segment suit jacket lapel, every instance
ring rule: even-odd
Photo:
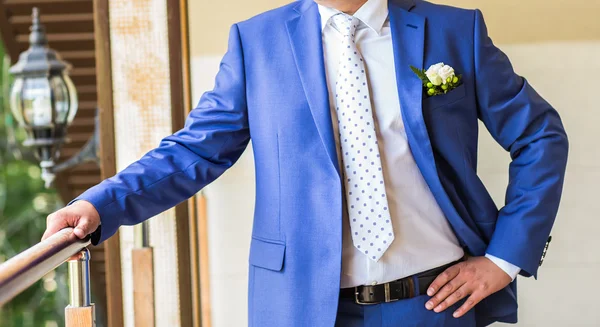
[[[389,0],[389,13],[393,44],[397,84],[403,119],[414,158],[425,178],[430,182],[430,178],[438,178],[431,144],[424,120],[422,108],[423,88],[421,81],[410,69],[411,65],[422,69],[424,62],[425,20],[423,16],[409,12],[411,1],[403,0]]]
[[[414,6],[413,0],[389,0],[389,7],[390,25],[392,34],[398,89],[403,119],[410,146],[414,159],[437,201],[456,233],[462,244],[467,244],[466,240],[470,240],[469,244],[473,253],[479,253],[483,251],[480,242],[474,243],[479,238],[466,226],[443,187],[438,174],[431,143],[424,120],[422,104],[423,94],[423,87],[421,81],[410,69],[410,64],[421,69],[424,63],[424,46],[426,21],[425,17],[408,11]]]
[[[332,163],[339,175],[338,162],[335,141],[333,133],[328,90],[325,73],[322,40],[321,22],[317,5],[311,0],[299,1],[296,10],[299,14],[286,23],[294,57],[300,77],[317,129]]]

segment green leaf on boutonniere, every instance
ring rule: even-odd
[[[411,65],[410,67],[413,72],[421,79],[425,86],[425,84],[430,81],[429,80],[426,75],[425,72],[425,70],[419,69]]]

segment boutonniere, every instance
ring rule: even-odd
[[[413,66],[410,66],[411,70],[420,78],[427,93],[430,97],[445,94],[459,86],[461,79],[461,75],[455,75],[454,69],[450,66],[443,63],[440,63],[433,65],[427,70],[417,68]]]

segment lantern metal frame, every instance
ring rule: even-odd
[[[93,136],[75,156],[60,164],[56,165],[62,145],[68,142],[67,129],[77,113],[78,105],[77,93],[72,81],[68,75],[71,65],[61,59],[56,51],[48,47],[48,41],[44,27],[40,22],[39,8],[33,8],[31,32],[29,36],[30,47],[24,52],[20,54],[18,62],[8,70],[15,78],[11,92],[11,107],[14,117],[26,131],[29,138],[22,145],[33,149],[33,153],[38,161],[42,171],[41,176],[49,188],[55,179],[56,174],[85,162],[98,162],[99,137],[98,120],[96,112],[95,129]],[[26,105],[24,92],[36,89],[30,85],[28,90],[26,82],[37,79],[46,79],[48,94],[37,97],[28,94],[27,100],[31,100],[30,104]],[[41,123],[35,123],[35,119],[31,120],[31,115],[35,115],[35,100],[44,101],[41,105],[46,107],[40,112],[46,115]],[[61,120],[57,115],[58,104],[62,105]],[[62,101],[56,99],[60,87]]]

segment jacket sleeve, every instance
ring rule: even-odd
[[[479,117],[497,142],[511,155],[512,161],[509,168],[509,180],[504,207],[500,210],[495,230],[486,252],[521,268],[521,274],[525,276],[536,276],[541,257],[556,216],[562,191],[568,151],[568,141],[558,112],[532,88],[525,79],[515,73],[507,56],[495,46],[488,36],[487,29],[481,12],[476,9],[474,23],[474,60],[476,93]]]
[[[176,205],[190,197],[217,178],[236,162],[248,144],[250,137],[248,125],[243,54],[238,27],[234,25],[231,29],[228,50],[222,61],[216,78],[214,90],[204,94],[196,108],[190,112],[183,129],[163,139],[159,146],[114,176],[89,189],[72,202],[79,200],[86,200],[93,204],[100,214],[102,226],[91,236],[94,244],[102,242],[114,234],[120,225],[134,225]]]

